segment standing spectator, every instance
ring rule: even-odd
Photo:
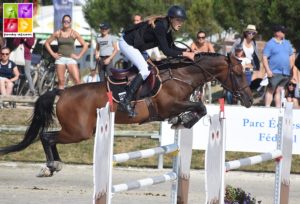
[[[258,56],[258,50],[256,44],[255,37],[257,33],[256,26],[254,25],[249,24],[245,30],[244,30],[242,38],[236,40],[232,47],[231,52],[233,55],[235,52],[235,48],[239,45],[241,45],[243,47],[243,51],[245,55],[245,57],[249,59],[251,62],[253,68],[250,73],[252,78],[253,71],[258,71],[260,68],[260,62]]]
[[[208,52],[215,53],[215,51],[211,43],[207,41],[206,40],[206,33],[203,31],[199,31],[196,36],[197,40],[191,44],[191,49],[196,53],[204,52]]]
[[[84,41],[80,34],[71,28],[71,17],[68,15],[64,15],[62,19],[62,28],[55,32],[46,40],[45,45],[46,48],[50,54],[55,60],[57,77],[58,77],[58,89],[64,90],[65,80],[65,72],[67,66],[69,73],[75,84],[79,84],[81,83],[80,79],[80,75],[78,67],[77,62],[83,55],[87,51],[88,47],[87,43]],[[76,39],[81,44],[82,48],[79,54],[75,54],[74,45]],[[57,40],[58,44],[58,51],[57,53],[53,51],[50,45],[53,40]]]
[[[16,65],[13,61],[9,60],[10,49],[8,47],[5,47],[1,48],[1,53],[0,72],[0,91],[1,95],[11,95],[13,90],[14,83],[19,79],[19,71]]]
[[[4,47],[6,47],[6,41],[4,37],[3,38],[3,34],[1,30],[0,33],[0,49]]]
[[[97,73],[97,69],[95,68],[91,68],[90,71],[91,72],[87,75],[83,77],[83,82],[86,83],[96,82],[100,82],[100,78],[98,74]]]
[[[25,58],[25,62],[24,71],[26,77],[28,81],[30,92],[33,96],[37,94],[34,87],[31,74],[31,59],[32,57],[31,50],[35,42],[35,38],[34,36],[30,38],[15,38],[13,41],[14,46],[17,47],[21,44],[23,44],[24,48],[24,56],[19,56]]]
[[[110,34],[110,25],[107,23],[101,23],[100,26],[100,36],[99,34],[96,40],[97,41],[95,55],[96,59],[98,62],[98,70],[101,82],[105,80],[105,75],[110,76],[111,75],[110,68],[112,68],[112,61],[118,51],[117,40],[115,37]]]
[[[265,106],[269,107],[273,100],[273,95],[275,91],[275,103],[276,107],[280,107],[281,103],[281,95],[280,97],[281,92],[289,81],[291,70],[293,66],[294,61],[293,54],[293,50],[291,45],[289,41],[285,39],[286,28],[282,25],[274,26],[274,37],[267,42],[263,51],[263,64],[265,68],[267,75],[269,79],[269,83],[267,87],[265,98]]]

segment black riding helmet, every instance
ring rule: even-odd
[[[186,14],[185,9],[177,5],[174,5],[170,7],[167,14],[167,17],[174,18],[179,18],[185,20],[187,18]]]

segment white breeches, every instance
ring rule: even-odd
[[[127,44],[127,42],[121,36],[119,43],[120,51],[139,69],[139,72],[144,80],[149,76],[150,72],[148,69],[148,65],[146,61],[140,51],[132,46]]]

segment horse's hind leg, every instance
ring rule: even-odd
[[[46,163],[47,168],[42,169],[40,173],[38,175],[39,177],[43,177],[52,176],[54,171],[59,171],[62,169],[61,160],[58,153],[56,146],[56,139],[58,135],[59,131],[53,131],[49,132],[43,132],[40,134],[40,138],[43,146],[47,161],[47,165]]]

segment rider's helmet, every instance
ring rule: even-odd
[[[179,18],[185,20],[187,18],[186,14],[185,9],[180,6],[176,5],[171,6],[168,10],[167,17],[174,18]]]

